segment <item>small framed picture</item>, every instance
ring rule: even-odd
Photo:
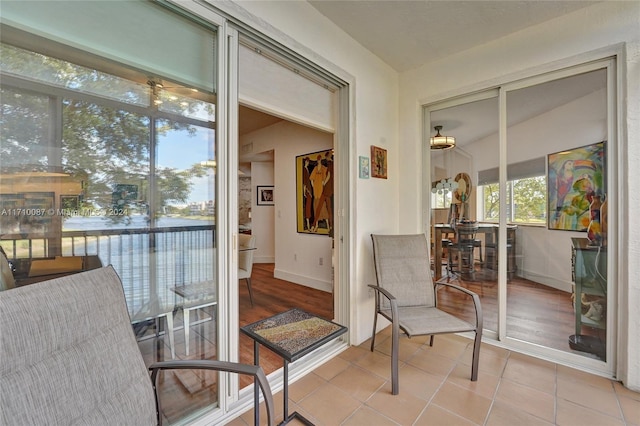
[[[257,186],[257,205],[267,205],[274,206],[274,186]]]
[[[370,166],[369,157],[363,156],[359,156],[359,178],[363,179],[367,179],[369,178],[369,174]]]
[[[387,179],[387,150],[382,148],[371,145],[371,177]]]

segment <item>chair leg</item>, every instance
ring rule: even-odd
[[[472,364],[471,381],[477,381],[478,374],[479,360],[479,355],[481,343],[482,329],[476,330],[476,335],[474,340],[474,344]]]
[[[247,285],[249,293],[251,305],[252,307],[254,306],[253,299],[251,283],[251,278],[246,278]]]
[[[374,314],[373,328],[371,342],[371,350],[373,353],[374,349],[375,340],[376,334],[377,320],[378,314],[376,310]]]
[[[399,392],[399,370],[398,366],[399,350],[399,325],[395,320],[392,324],[392,350],[391,357],[392,369],[391,373],[392,383],[392,394],[396,396]]]
[[[429,344],[432,348],[434,341],[434,337],[436,336],[432,335],[430,337],[430,342]]]

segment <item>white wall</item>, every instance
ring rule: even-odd
[[[274,248],[275,277],[325,291],[332,291],[331,247],[331,238],[325,235],[313,235],[297,233],[296,220],[296,173],[295,164],[296,156],[333,148],[333,135],[289,122],[284,121],[241,137],[240,145],[253,144],[254,152],[274,150],[274,163],[266,163],[270,167],[274,185],[275,207],[255,206],[253,217],[268,209],[272,222],[253,222],[252,227],[254,235],[261,236],[269,232],[271,240],[269,245]],[[253,162],[252,169],[253,186],[263,184],[258,181],[253,169],[262,164]],[[262,228],[268,225],[269,231]],[[258,250],[257,255],[263,254]]]
[[[251,223],[252,233],[256,238],[256,250],[253,257],[254,263],[273,263],[275,259],[275,248],[274,239],[275,231],[274,227],[275,221],[275,210],[278,201],[277,187],[274,187],[274,198],[276,206],[257,205],[257,186],[269,186],[275,184],[274,169],[274,162],[253,162],[251,165],[251,200],[252,216]]]
[[[420,171],[421,145],[416,129],[421,127],[420,105],[492,87],[524,77],[597,58],[616,51],[621,53],[619,64],[621,72],[619,141],[616,148],[619,152],[619,186],[621,232],[616,236],[619,241],[618,286],[619,325],[618,334],[618,377],[630,388],[640,390],[640,319],[637,311],[640,300],[640,240],[626,235],[640,235],[640,221],[629,221],[629,212],[640,206],[640,135],[640,2],[602,2],[592,6],[521,31],[504,38],[452,56],[430,65],[403,73],[400,77],[400,138],[403,142],[399,147],[400,160],[405,168],[400,203],[403,207],[399,213],[401,228],[413,229],[421,220],[420,199],[414,196],[421,191]]]

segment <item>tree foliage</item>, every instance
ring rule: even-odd
[[[4,172],[19,171],[55,171],[67,173],[83,181],[86,202],[96,207],[108,207],[112,202],[112,195],[117,184],[139,185],[139,206],[149,210],[147,197],[151,172],[153,173],[159,202],[156,211],[163,211],[163,207],[171,201],[186,202],[193,186],[192,179],[206,175],[207,170],[197,163],[186,171],[152,165],[152,150],[156,148],[152,138],[151,125],[154,120],[157,141],[172,130],[193,137],[196,133],[193,126],[180,121],[178,113],[176,120],[155,119],[155,106],[151,101],[151,93],[136,83],[111,75],[32,52],[1,44],[0,67],[3,73],[42,82],[43,92],[29,91],[2,84],[0,151],[2,158],[0,165]],[[73,90],[93,94],[95,101],[81,100],[82,96],[75,96]],[[53,90],[45,92],[46,87],[60,87],[66,89],[64,96],[55,95]],[[138,113],[126,105],[146,105],[146,113]],[[55,135],[61,127],[62,140],[57,143]],[[193,104],[183,109],[199,108]],[[101,97],[110,101],[102,103]]]

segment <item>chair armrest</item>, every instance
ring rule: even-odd
[[[381,287],[374,285],[369,284],[368,286],[373,289],[376,290],[377,293],[381,293],[382,294],[390,301],[395,300],[395,296],[394,296],[389,292],[385,289]]]
[[[368,286],[376,291],[375,295],[376,295],[375,299],[376,305],[376,311],[386,317],[387,315],[381,312],[380,305],[380,293],[389,300],[391,311],[391,318],[386,318],[391,320],[394,327],[398,327],[397,321],[398,317],[398,312],[397,301],[395,297],[389,292],[385,289],[379,286],[369,284]]]
[[[156,387],[156,383],[158,374],[160,370],[185,369],[198,369],[222,371],[253,376],[258,382],[263,394],[267,412],[268,422],[270,426],[274,424],[274,417],[275,413],[273,397],[269,383],[263,370],[260,366],[231,362],[212,360],[177,360],[173,361],[165,361],[153,363],[149,367],[151,374],[151,379],[156,400],[156,406],[158,417],[158,424],[161,425],[160,403]],[[255,400],[255,409],[258,410],[258,402]]]
[[[473,301],[476,314],[476,328],[482,329],[483,325],[483,318],[482,309],[479,297],[476,293],[458,285],[453,284],[449,282],[446,282],[441,279],[441,280],[435,282],[434,287],[436,288],[441,285],[449,287],[464,293],[471,297]],[[437,297],[437,291],[436,293],[436,299]]]

